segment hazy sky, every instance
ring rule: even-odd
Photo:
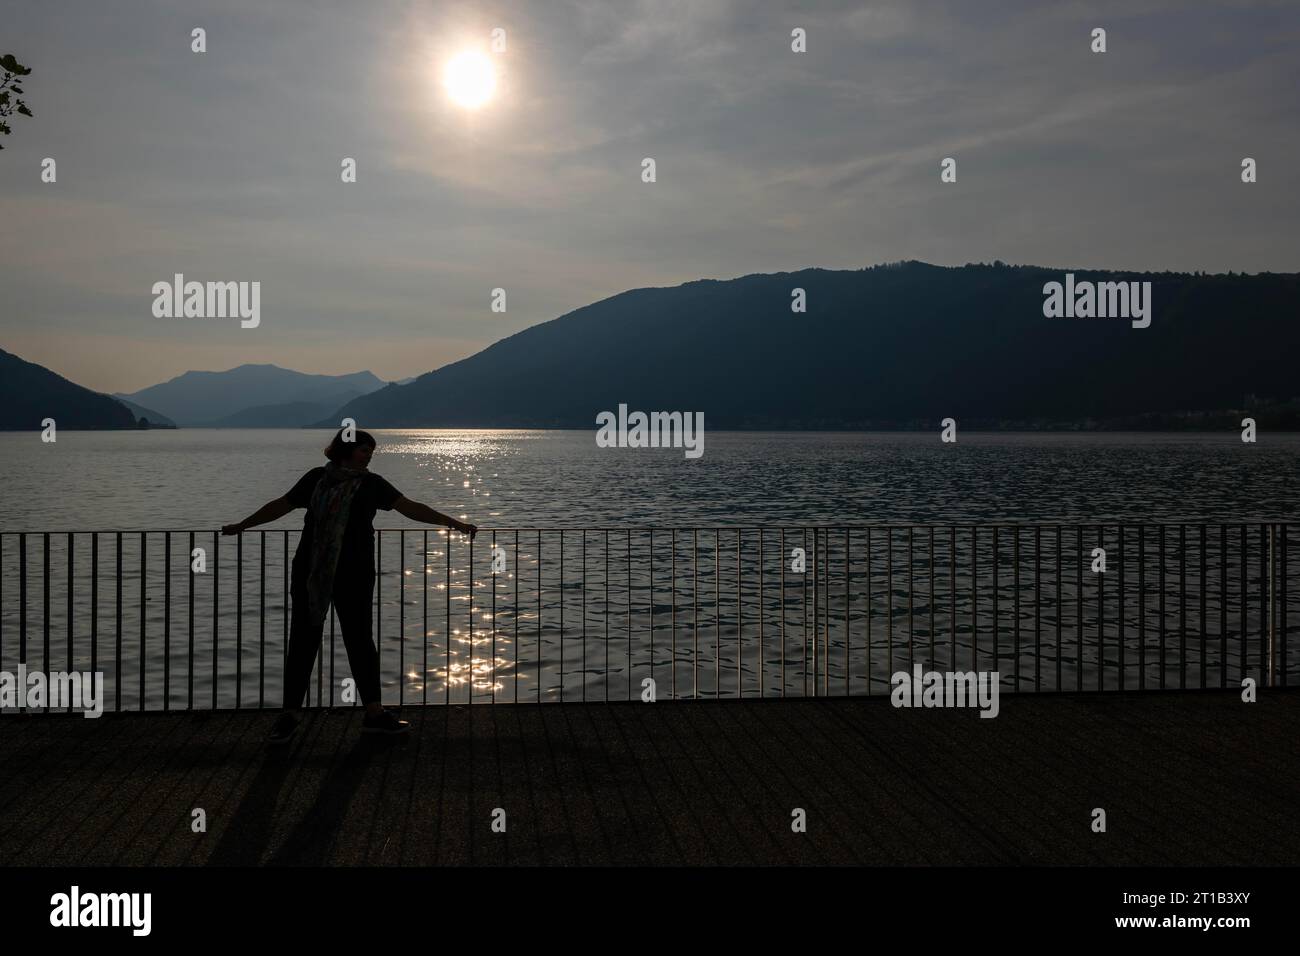
[[[503,336],[629,288],[813,267],[848,268],[912,258],[943,264],[998,260],[1066,267],[1263,271],[1300,269],[1300,55],[1300,3],[1165,2],[757,2],[753,0],[538,0],[532,3],[333,2],[318,0],[6,0],[1,45],[34,71],[23,84],[35,118],[13,117],[0,157],[0,347],[101,391],[133,391],[186,371],[267,362],[311,372],[373,371],[386,380],[418,374],[468,355]],[[194,280],[261,281],[261,327],[243,330],[236,319],[155,319],[151,286],[179,272]],[[493,27],[507,31],[496,98],[474,113],[453,105],[439,83],[442,64],[461,49],[487,49]],[[957,159],[957,183],[940,183],[940,159]],[[1259,182],[1241,183],[1240,161],[1256,158]],[[1090,52],[1092,28],[1107,29],[1107,53]],[[342,158],[357,159],[358,182],[341,183]],[[506,288],[508,312],[490,311],[492,288]],[[57,183],[41,183],[42,158],[57,160]],[[192,28],[207,30],[207,53],[191,52]],[[807,30],[807,53],[791,52],[792,28]],[[657,183],[641,182],[642,158],[656,159]]]

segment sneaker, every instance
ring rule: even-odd
[[[406,733],[410,730],[409,722],[399,719],[391,710],[384,710],[376,715],[366,715],[363,720],[362,734],[375,734],[394,735]]]
[[[286,743],[295,735],[300,721],[287,711],[281,713],[277,718],[267,739],[268,743],[275,745]]]

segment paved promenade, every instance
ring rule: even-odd
[[[358,710],[312,711],[290,747],[270,751],[261,743],[275,715],[258,711],[82,716],[0,715],[0,860],[9,865],[698,864],[1300,864],[1300,693],[1264,690],[1255,705],[1223,692],[1002,696],[997,719],[980,719],[975,711],[893,709],[885,699],[842,699],[407,707],[414,732],[404,740],[361,738]],[[1107,833],[1089,828],[1095,806],[1107,810]],[[206,810],[207,833],[191,832],[193,809]],[[793,809],[806,811],[807,833],[791,832]],[[505,810],[506,833],[491,829],[495,808]]]

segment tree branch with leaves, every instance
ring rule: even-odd
[[[5,119],[14,113],[32,117],[32,112],[18,95],[25,91],[17,82],[17,78],[28,76],[32,70],[20,64],[12,54],[0,55],[0,67],[3,71],[3,78],[0,82],[0,134],[9,135],[11,131]],[[0,144],[0,149],[5,148]]]

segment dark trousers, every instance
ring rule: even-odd
[[[372,638],[372,604],[375,576],[372,568],[354,572],[341,567],[336,574],[332,598],[344,641],[350,667],[361,701],[366,704],[381,701],[378,652]],[[284,683],[284,707],[289,710],[302,707],[323,635],[324,625],[312,628],[308,615],[308,600],[305,574],[295,573],[291,591],[292,605],[290,636]]]

